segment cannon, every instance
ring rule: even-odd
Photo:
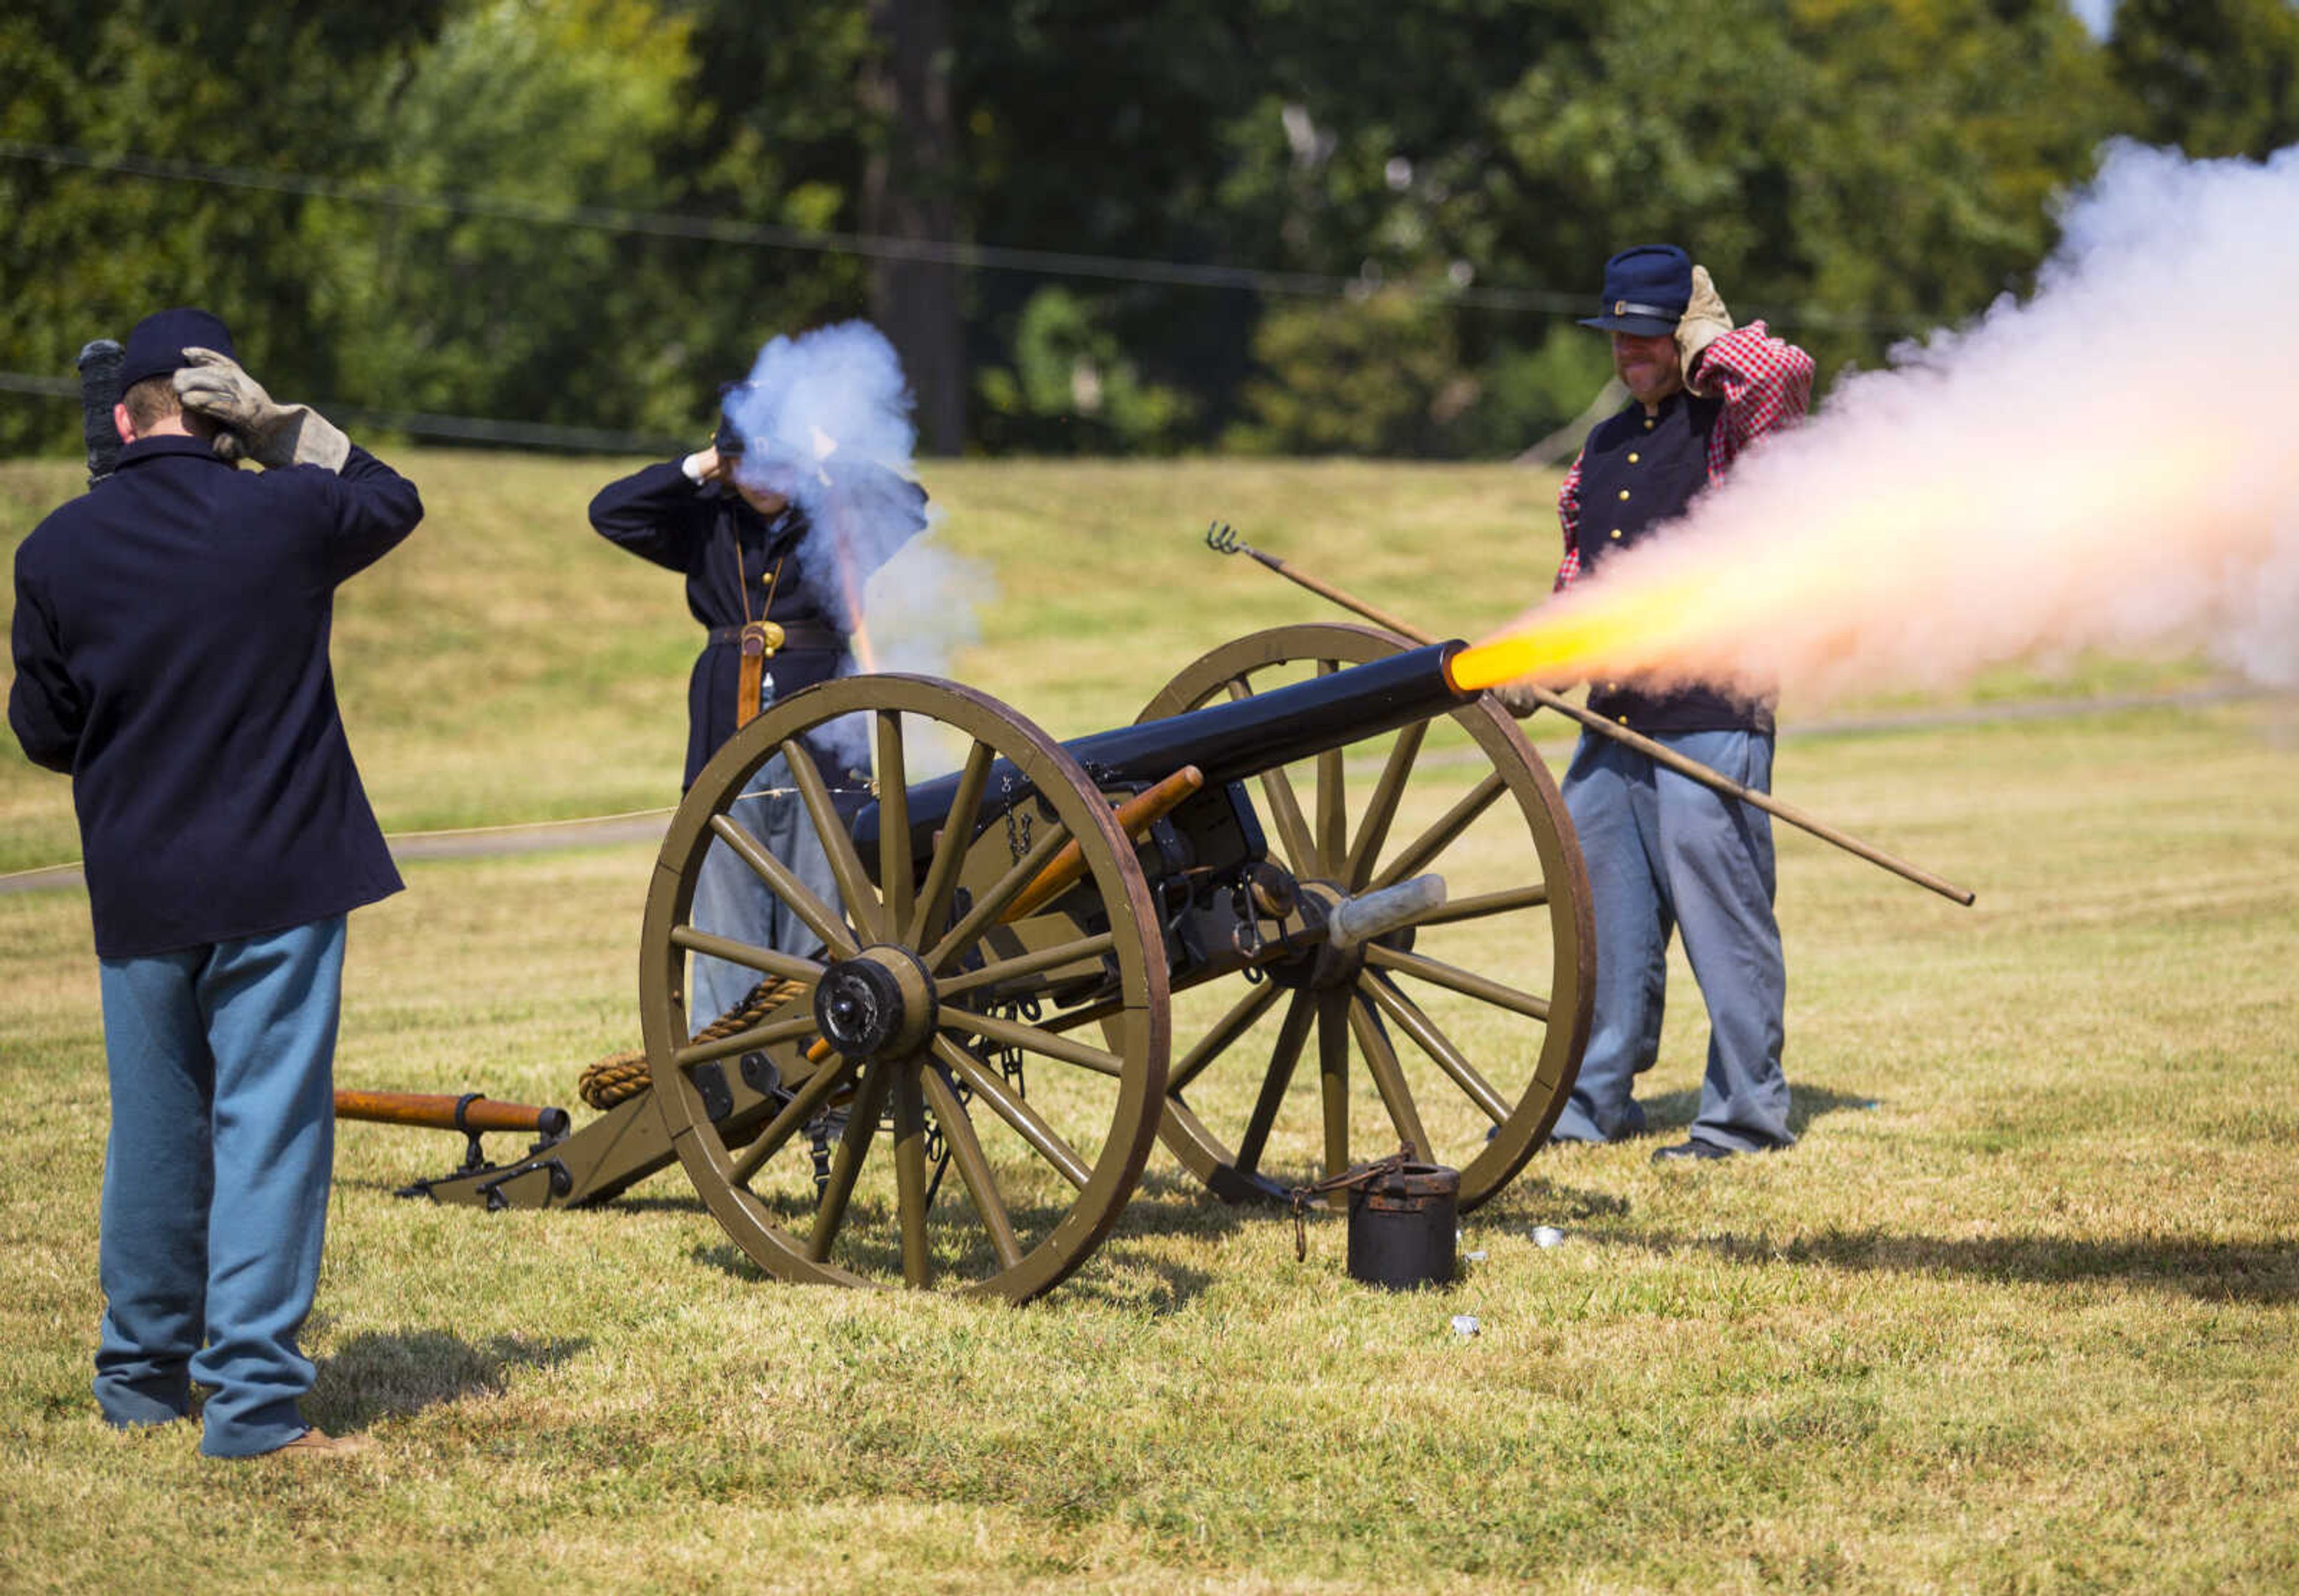
[[[982,692],[926,677],[851,676],[792,694],[740,729],[701,773],[671,821],[652,873],[640,941],[645,1087],[573,1131],[555,1111],[444,1098],[416,1118],[471,1136],[464,1167],[410,1191],[490,1209],[602,1202],[676,1160],[741,1251],[780,1280],[949,1289],[1027,1301],[1067,1279],[1110,1233],[1158,1141],[1219,1199],[1270,1201],[1382,1151],[1457,1168],[1464,1211],[1493,1198],[1542,1144],[1567,1096],[1587,1036],[1593,985],[1588,883],[1557,788],[1509,714],[1451,680],[1457,642],[1413,648],[1390,630],[1338,622],[1276,628],[1214,649],[1153,694],[1133,724],[1061,743]],[[821,940],[819,958],[745,944],[693,924],[694,884],[710,849],[727,848]],[[829,858],[840,902],[818,898],[734,818],[735,804],[778,752]],[[753,1002],[726,1017],[689,1013],[690,960],[718,957],[759,973]],[[866,780],[829,778],[804,750],[842,735],[867,747]],[[534,1130],[535,1143],[500,1164],[481,1156],[480,1130]],[[386,1118],[376,1101],[339,1112]]]

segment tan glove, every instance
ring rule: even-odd
[[[176,371],[172,383],[185,408],[212,418],[237,435],[249,458],[273,470],[293,464],[316,464],[335,472],[345,462],[350,446],[346,436],[306,405],[278,405],[234,360],[207,349],[188,346],[184,352],[192,363]]]
[[[1522,719],[1528,718],[1542,707],[1538,695],[1539,687],[1536,683],[1528,680],[1498,685],[1488,690],[1498,703],[1515,719]]]
[[[1688,391],[1702,395],[1707,391],[1694,382],[1694,372],[1701,355],[1716,337],[1733,329],[1733,321],[1705,267],[1696,264],[1692,269],[1692,292],[1674,335],[1680,355],[1680,368]]]

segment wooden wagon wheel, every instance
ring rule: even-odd
[[[1501,1190],[1543,1143],[1567,1098],[1586,1043],[1593,992],[1593,932],[1587,877],[1560,793],[1511,718],[1486,697],[1439,719],[1261,776],[1257,805],[1274,859],[1330,902],[1430,871],[1448,877],[1448,904],[1409,928],[1368,943],[1361,960],[1301,960],[1257,981],[1234,975],[1186,994],[1176,1035],[1198,1037],[1173,1063],[1160,1136],[1188,1168],[1229,1201],[1281,1195],[1289,1183],[1269,1172],[1274,1164],[1316,1160],[1329,1174],[1407,1144],[1419,1159],[1459,1168],[1464,1210]],[[1141,712],[1146,720],[1392,655],[1408,645],[1388,631],[1336,622],[1274,628],[1232,641],[1184,669]],[[1316,1112],[1288,1126],[1289,1091],[1314,1033]],[[1379,1097],[1352,1109],[1353,1076]]]
[[[703,769],[673,819],[655,868],[642,936],[642,1019],[654,1095],[677,1152],[710,1210],[746,1254],[777,1278],[818,1284],[933,1285],[1026,1301],[1064,1280],[1104,1239],[1139,1178],[1153,1140],[1168,1056],[1167,971],[1142,870],[1106,802],[1071,756],[1033,726],[985,694],[929,678],[870,675],[831,681],[778,702],[737,734]],[[695,880],[712,845],[728,846],[824,943],[822,959],[796,957],[701,932],[689,922]],[[826,905],[729,813],[777,752],[826,851],[843,904]],[[799,983],[794,994],[751,1029],[717,1041],[693,1043],[685,1000],[691,953],[708,954]],[[882,801],[874,846],[858,847],[846,816],[867,794],[834,794],[798,742],[808,732],[868,746]],[[907,781],[937,741],[960,761],[948,825],[930,838],[913,837]],[[1009,922],[1015,902],[1067,843],[1083,853],[1086,881],[1047,910]],[[1104,1023],[1104,1047],[1061,1033],[1062,1010],[1084,1006]]]

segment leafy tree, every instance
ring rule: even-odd
[[[257,172],[358,172],[369,170],[373,151],[344,105],[384,91],[441,22],[438,0],[382,7],[334,2],[288,8],[253,0],[218,0],[194,7],[137,0],[100,8],[64,0],[37,0],[0,16],[0,75],[11,87],[0,108],[0,137],[67,150],[126,152]],[[316,395],[333,390],[336,357],[309,260],[295,244],[317,202],[285,185],[233,187],[13,158],[0,163],[0,299],[11,311],[0,331],[0,368],[67,375],[78,347],[93,337],[123,337],[136,317],[170,304],[204,303],[230,321],[246,362],[283,391]],[[0,451],[77,444],[78,415],[46,400],[0,405]]]
[[[2193,156],[2263,156],[2299,140],[2299,8],[2287,0],[2123,0],[2115,15],[2109,51],[2116,79],[2133,98],[2136,134],[2150,142],[2176,145]]]
[[[558,223],[578,205],[644,207],[652,198],[652,145],[680,119],[687,62],[684,27],[664,25],[641,0],[579,0],[549,9],[496,3],[455,15],[398,80],[361,107],[378,148],[380,175],[391,187],[415,194],[458,193],[513,207],[512,215],[344,203],[324,207],[306,230],[340,335],[356,353],[355,391],[397,409],[624,427],[692,420],[693,401],[664,403],[665,363],[631,347],[634,334],[671,343],[630,292],[634,252],[627,237]]]
[[[1248,381],[1244,407],[1248,419],[1232,426],[1226,441],[1234,447],[1263,453],[1407,455],[1432,452],[1439,434],[1473,396],[1473,387],[1460,371],[1449,320],[1425,297],[1394,287],[1357,298],[1291,303],[1271,308],[1255,334],[1255,354],[1266,374]]]
[[[1459,229],[1485,241],[1495,274],[1593,290],[1604,256],[1631,243],[1674,238],[1708,265],[1739,315],[1767,314],[1810,344],[1826,368],[1849,359],[1874,361],[1898,333],[1975,312],[2035,266],[2051,243],[2046,200],[2057,187],[2086,174],[2110,104],[2095,46],[2059,5],[1985,0],[1717,0],[1694,29],[1662,0],[1623,0],[1585,46],[1550,51],[1491,110],[1491,150]]]
[[[1191,416],[1191,402],[1183,392],[1147,382],[1086,301],[1059,287],[1047,287],[1034,294],[1018,318],[1010,367],[992,364],[977,379],[986,439],[994,446],[1005,442],[1047,453],[1157,452],[1172,448]]]

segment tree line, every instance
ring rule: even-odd
[[[2288,0],[2122,0],[2103,39],[2054,0],[402,0],[402,4],[26,0],[0,18],[1,375],[64,378],[79,346],[164,303],[203,303],[233,322],[247,365],[278,393],[390,416],[490,418],[629,438],[692,437],[768,336],[854,315],[876,320],[903,352],[932,451],[1137,453],[1199,449],[1506,457],[1580,411],[1608,370],[1603,340],[1577,328],[1612,249],[1661,237],[1691,247],[1743,318],[1763,313],[1838,372],[2024,287],[2054,241],[2054,196],[2089,174],[2103,140],[2127,136],[2206,156],[2261,155],[2299,139],[2299,10]],[[79,434],[71,405],[20,390],[0,394],[0,453],[70,452]]]

